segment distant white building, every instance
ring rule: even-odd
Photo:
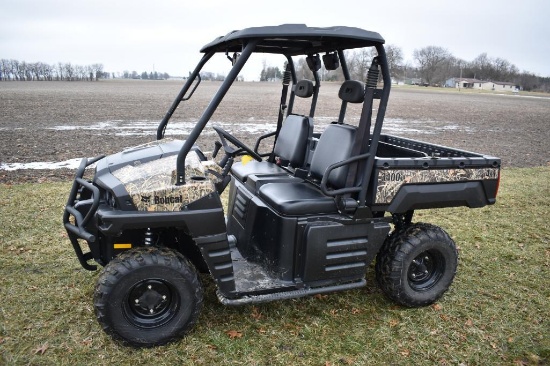
[[[479,84],[479,89],[485,90],[502,91],[512,91],[516,89],[516,85],[513,83],[505,82],[489,81],[485,81],[480,83]]]
[[[520,88],[513,83],[507,82],[489,81],[485,81],[469,78],[451,78],[446,80],[445,87],[463,88],[483,90],[502,91],[514,91]]]
[[[447,79],[445,83],[445,87],[464,88],[475,88],[475,84],[483,83],[483,81],[471,78],[449,78],[451,79]]]

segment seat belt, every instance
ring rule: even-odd
[[[288,90],[290,82],[291,77],[291,73],[289,64],[287,64],[283,75],[282,86],[283,84],[282,90],[279,110],[277,124],[276,132],[273,144],[273,149],[277,141],[278,135],[282,127],[282,123],[284,118],[284,112],[287,107],[286,101],[287,101]],[[273,162],[275,157],[274,156],[274,152],[272,151],[268,159],[269,162]]]

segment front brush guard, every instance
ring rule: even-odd
[[[95,235],[87,231],[86,227],[89,222],[94,216],[99,205],[100,192],[96,186],[82,178],[87,167],[103,158],[105,156],[100,156],[92,159],[83,158],[77,171],[64,212],[63,219],[64,226],[80,263],[86,269],[92,271],[96,270],[97,266],[88,264],[88,260],[93,258],[92,252],[83,253],[82,249],[77,239],[85,240],[89,243],[94,243],[97,239]],[[90,193],[90,198],[84,198],[83,194],[86,190]],[[70,216],[74,217],[74,225],[70,220]],[[86,211],[86,206],[90,207]]]

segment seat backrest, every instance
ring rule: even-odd
[[[344,123],[344,119],[346,111],[347,103],[362,103],[364,100],[365,91],[365,87],[364,83],[358,81],[352,80],[347,80],[343,82],[340,88],[338,95],[342,102],[339,116],[338,123]]]
[[[312,118],[298,115],[288,115],[279,132],[274,149],[274,154],[284,161],[288,161],[288,165],[292,167],[302,167],[306,164],[307,153],[313,131],[313,122]]]
[[[347,159],[351,157],[351,153],[355,138],[356,128],[348,125],[334,124],[330,124],[322,134],[315,149],[312,159],[310,173],[313,178],[318,179],[322,178],[329,166]],[[344,166],[333,170],[327,180],[328,184],[337,189],[345,187],[348,171],[348,166]]]

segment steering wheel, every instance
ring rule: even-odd
[[[219,127],[213,125],[213,128],[218,134],[221,140],[222,145],[227,155],[231,155],[236,156],[241,154],[244,152],[246,153],[258,161],[262,161],[262,157],[257,153],[233,136],[226,131]],[[234,149],[227,144],[227,141],[239,148],[238,149]]]

